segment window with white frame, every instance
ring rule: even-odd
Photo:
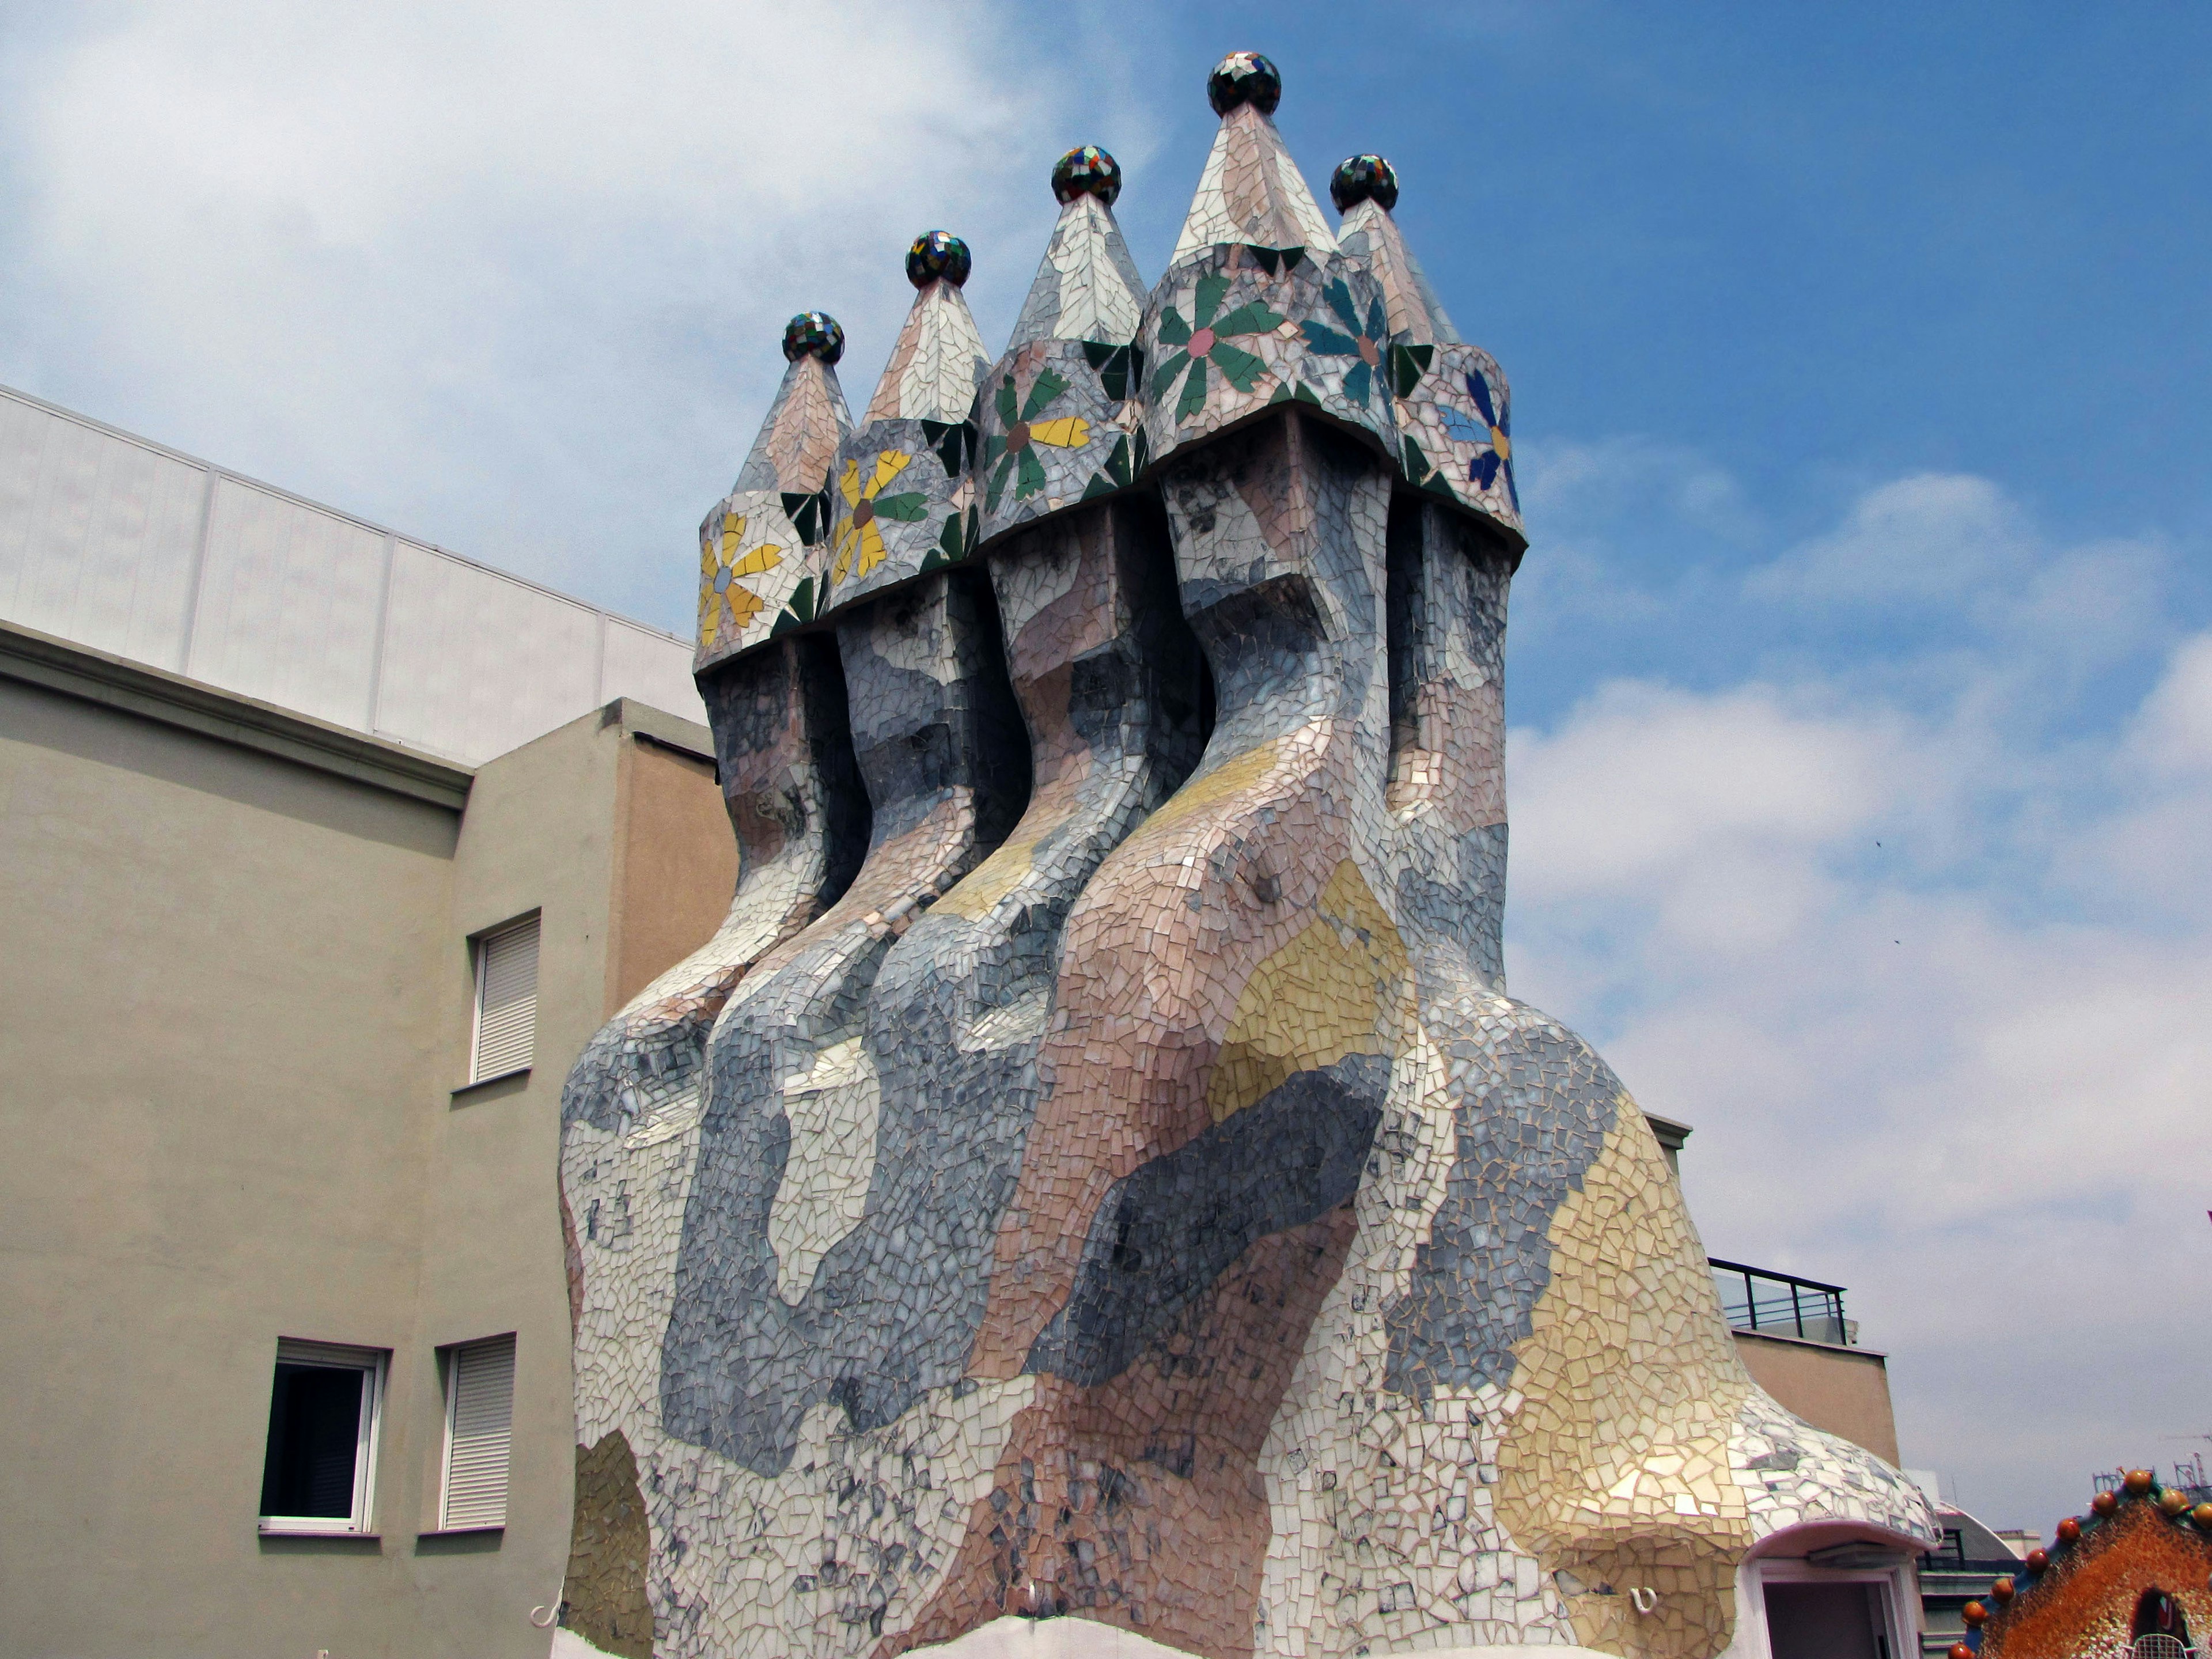
[[[476,944],[476,996],[470,1082],[482,1082],[528,1069],[532,1064],[535,1039],[540,921],[535,915],[481,935]]]
[[[439,1526],[445,1530],[489,1529],[505,1525],[512,1434],[515,1340],[511,1334],[453,1347],[447,1356],[446,1455]]]
[[[260,1526],[264,1531],[367,1534],[372,1531],[373,1485],[378,1432],[389,1355],[384,1351],[285,1340],[279,1342],[273,1381],[261,1500]]]

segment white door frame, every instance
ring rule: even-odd
[[[1729,1653],[1749,1659],[1773,1659],[1766,1620],[1764,1591],[1768,1583],[1857,1583],[1885,1586],[1884,1631],[1890,1650],[1888,1659],[1920,1659],[1917,1583],[1911,1559],[1900,1552],[1899,1564],[1890,1568],[1830,1568],[1816,1566],[1800,1558],[1774,1557],[1746,1561],[1739,1573],[1738,1631]]]

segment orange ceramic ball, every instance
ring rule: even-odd
[[[1988,1609],[1979,1601],[1969,1601],[1962,1610],[1962,1617],[1970,1629],[1978,1627],[1984,1622],[1988,1616]]]
[[[2128,1496],[2139,1498],[2148,1496],[2154,1484],[2154,1477],[2150,1470],[2144,1469],[2127,1471],[2124,1480],[2124,1487]]]
[[[2040,1574],[2047,1568],[2049,1562],[2049,1552],[2039,1547],[2030,1551],[2025,1559],[2025,1564],[2032,1573]]]
[[[2057,1541],[2063,1545],[2070,1545],[2078,1541],[2081,1534],[2081,1523],[2076,1518],[2069,1517],[2058,1522],[2056,1530]]]
[[[2178,1517],[2190,1507],[2187,1497],[2182,1491],[2169,1487],[2161,1492],[2159,1501],[2160,1510],[2169,1517]]]
[[[2110,1491],[2099,1492],[2093,1500],[2091,1507],[2094,1513],[2100,1517],[2109,1516],[2116,1511],[2119,1500],[2118,1494]]]
[[[2212,1502],[2199,1503],[2191,1512],[2191,1518],[2198,1528],[2212,1532]]]
[[[1991,1594],[2000,1604],[2008,1603],[2013,1597],[2015,1592],[2014,1580],[2008,1576],[1996,1577],[1992,1583]]]
[[[1953,1645],[1948,1653],[1948,1659],[1977,1659],[1975,1649],[1962,1642]]]

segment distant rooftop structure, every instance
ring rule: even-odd
[[[693,643],[0,386],[0,618],[473,766],[624,696],[697,722],[706,716],[690,675]]]

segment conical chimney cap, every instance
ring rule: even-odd
[[[878,386],[861,419],[864,424],[886,419],[913,418],[954,423],[966,420],[988,359],[960,287],[969,275],[971,257],[964,241],[940,229],[918,237],[907,254],[907,275],[919,290]]]
[[[1209,100],[1223,118],[1170,264],[1215,245],[1241,244],[1264,248],[1302,247],[1316,258],[1337,252],[1338,243],[1269,116],[1280,97],[1280,77],[1273,64],[1259,53],[1238,52],[1224,58],[1208,78]]]
[[[1121,186],[1121,169],[1109,153],[1088,144],[1066,153],[1051,175],[1054,195],[1062,204],[1059,220],[1013,331],[1010,350],[1044,339],[1086,340],[1120,346],[1135,338],[1145,302],[1146,287],[1110,210]]]
[[[1398,199],[1401,186],[1395,168],[1380,155],[1364,155],[1346,158],[1331,178],[1331,197],[1343,216],[1338,232],[1339,243],[1346,253],[1364,260],[1383,291],[1387,329],[1394,337],[1403,337],[1414,344],[1454,344],[1462,340],[1389,212]]]
[[[831,469],[837,445],[853,424],[834,367],[843,353],[845,333],[835,319],[822,312],[806,312],[793,317],[785,332],[782,349],[789,364],[774,402],[732,488],[736,490],[771,490],[796,495],[820,491]]]

